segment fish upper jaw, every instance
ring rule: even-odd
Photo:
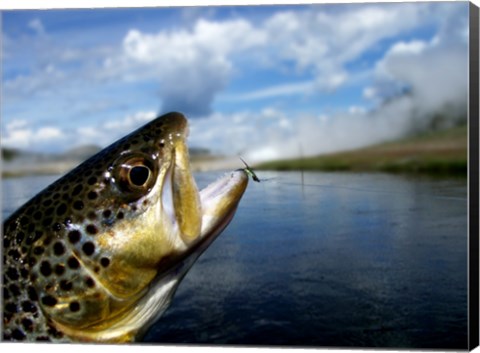
[[[160,200],[161,204],[162,220],[161,225],[165,226],[165,218],[173,235],[172,241],[177,252],[183,252],[194,246],[208,235],[209,236],[217,230],[221,230],[229,223],[248,184],[248,175],[243,168],[227,173],[220,178],[203,189],[199,191],[189,165],[188,149],[184,140],[177,140],[176,146],[172,151],[171,163],[164,174]]]

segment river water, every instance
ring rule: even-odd
[[[358,347],[467,349],[467,214],[468,200],[466,179],[436,179],[383,174],[333,173],[259,172],[262,183],[251,182],[231,224],[199,259],[182,282],[170,308],[145,336],[145,342],[204,344],[272,346]],[[6,216],[57,177],[28,177],[2,180],[2,215]],[[217,178],[219,173],[208,172],[196,174],[199,185],[203,186]]]

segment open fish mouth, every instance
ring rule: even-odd
[[[248,175],[243,168],[225,173],[218,179],[199,190],[193,177],[181,177],[187,184],[178,182],[178,170],[172,164],[165,174],[161,197],[162,208],[171,224],[173,233],[177,235],[175,239],[182,239],[184,244],[180,247],[185,251],[178,252],[178,256],[170,256],[167,261],[163,261],[159,273],[165,272],[168,267],[181,267],[187,258],[193,263],[198,257],[225,228],[231,221],[236,211],[239,202],[248,184]],[[191,233],[192,229],[196,229],[197,234]],[[188,222],[188,227],[183,223]]]

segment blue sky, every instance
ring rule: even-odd
[[[182,111],[191,119],[190,145],[228,154],[241,153],[254,160],[295,156],[300,145],[305,154],[315,154],[356,147],[401,136],[416,126],[424,126],[437,113],[449,108],[462,115],[466,109],[468,66],[468,3],[403,3],[270,6],[243,6],[116,9],[2,11],[3,53],[2,145],[45,152],[60,152],[80,145],[93,143],[105,146],[161,113],[173,110]]]

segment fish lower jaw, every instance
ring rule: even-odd
[[[202,216],[201,239],[207,234],[215,233],[215,229],[223,229],[232,219],[238,204],[245,190],[248,183],[248,177],[244,170],[237,170],[226,174],[200,191],[200,199],[202,210]]]

